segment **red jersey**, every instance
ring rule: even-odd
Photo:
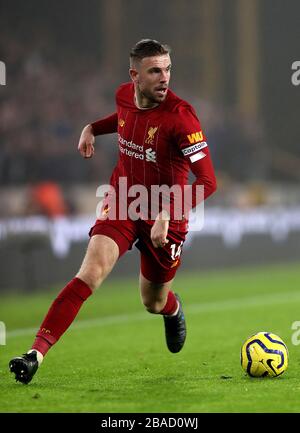
[[[144,185],[149,191],[153,185],[165,185],[169,187],[178,185],[183,189],[188,183],[188,176],[190,168],[196,177],[193,188],[197,185],[204,185],[204,200],[216,189],[216,181],[208,146],[198,118],[192,106],[177,96],[169,88],[165,100],[153,109],[139,109],[134,103],[134,83],[128,83],[120,86],[116,93],[117,113],[91,124],[95,135],[112,132],[118,132],[119,159],[111,177],[110,183],[117,191],[119,179],[123,177],[127,179],[128,190],[132,185]],[[195,191],[193,191],[192,208],[198,203]]]

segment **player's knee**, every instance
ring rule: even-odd
[[[103,267],[99,265],[97,266],[89,267],[85,267],[85,268],[80,270],[76,276],[82,280],[89,286],[92,291],[95,291],[101,284],[105,278],[105,271]]]
[[[155,314],[159,314],[163,308],[164,306],[162,301],[155,301],[143,300],[143,303],[146,309],[149,313]]]

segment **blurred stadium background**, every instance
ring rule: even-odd
[[[97,203],[96,188],[108,181],[117,156],[116,136],[97,137],[95,158],[83,161],[76,149],[81,129],[88,123],[114,111],[114,91],[119,84],[128,80],[128,52],[135,42],[145,37],[157,39],[172,46],[173,74],[170,88],[194,105],[207,135],[218,179],[218,192],[206,202],[204,230],[191,232],[186,243],[182,270],[217,269],[232,266],[300,261],[300,148],[299,144],[300,88],[291,83],[292,63],[299,59],[299,29],[300,3],[296,0],[171,0],[160,1],[120,0],[63,0],[54,3],[45,0],[9,1],[0,0],[0,60],[6,64],[6,85],[0,85],[0,289],[1,293],[35,291],[65,282],[73,276],[81,262],[88,239],[88,230],[94,220]],[[123,257],[111,276],[137,275],[139,263],[136,250]]]

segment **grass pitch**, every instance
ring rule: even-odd
[[[7,332],[6,346],[0,346],[0,412],[94,412],[103,413],[138,412],[142,413],[187,412],[300,412],[300,346],[292,344],[292,322],[300,320],[300,267],[298,263],[293,265],[274,266],[192,274],[178,273],[173,289],[181,295],[187,320],[188,334],[185,348],[178,354],[169,353],[165,344],[162,317],[149,314],[143,308],[140,302],[137,280],[109,280],[86,302],[72,326],[56,345],[49,352],[43,364],[30,384],[26,386],[15,382],[8,370],[9,359],[26,351],[32,343],[35,332],[59,289],[46,294],[6,297],[0,301],[0,320],[6,324]],[[288,370],[282,376],[272,379],[258,379],[246,377],[240,366],[240,349],[243,342],[248,336],[259,331],[270,331],[280,336],[288,346],[290,355]]]

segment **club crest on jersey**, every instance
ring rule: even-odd
[[[119,122],[119,126],[121,127],[124,127],[125,123],[124,119],[121,119],[120,117],[118,124]]]
[[[188,141],[189,139],[190,144],[192,144],[203,141],[203,132],[201,131],[197,132],[195,132],[191,134],[187,135]]]
[[[154,140],[155,133],[157,132],[158,128],[159,127],[150,127],[148,131],[148,136],[145,141],[146,144],[153,144]]]

